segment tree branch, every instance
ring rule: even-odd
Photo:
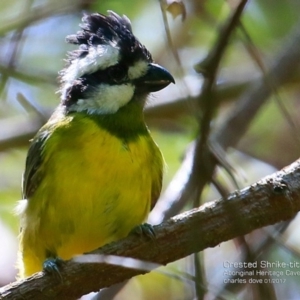
[[[155,241],[144,239],[131,235],[126,238],[103,247],[86,255],[81,256],[74,260],[66,261],[61,268],[62,282],[58,282],[55,278],[42,272],[36,274],[22,281],[16,282],[0,289],[0,300],[21,299],[45,299],[45,297],[60,299],[75,299],[82,295],[123,281],[136,275],[146,273],[158,266],[167,264],[209,247],[213,247],[223,242],[238,236],[244,235],[258,228],[293,218],[300,209],[300,159],[291,165],[276,173],[242,190],[234,192],[226,198],[207,203],[196,209],[191,210],[176,216],[161,224],[154,227],[156,234]],[[114,256],[129,257],[139,259],[134,261]],[[153,262],[148,264],[144,262]]]
[[[274,57],[273,62],[269,68],[267,73],[267,77],[272,79],[273,85],[271,86],[266,84],[263,76],[254,81],[248,89],[237,102],[235,107],[221,125],[212,134],[210,138],[212,144],[222,147],[225,151],[229,147],[235,147],[238,142],[245,133],[256,115],[267,101],[274,90],[271,88],[275,84],[278,89],[293,76],[293,70],[296,71],[300,61],[300,32],[299,28],[300,22],[295,27],[293,31],[287,39],[282,50]],[[186,202],[184,195],[188,195],[192,189],[186,184],[179,189],[177,182],[178,197],[168,200],[168,205],[161,205],[165,208],[159,212],[161,218],[167,219],[183,208]],[[205,168],[207,172],[213,173],[217,163],[216,159],[212,156],[208,156],[205,162],[209,169]],[[187,168],[182,168],[183,174],[176,173],[181,177],[185,176]],[[156,205],[156,208],[161,202],[166,200],[161,198]],[[293,69],[292,65],[296,66]]]

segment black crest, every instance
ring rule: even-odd
[[[115,45],[120,49],[121,59],[125,61],[129,65],[140,59],[148,60],[149,62],[153,61],[151,55],[145,47],[139,42],[137,38],[133,35],[130,20],[125,16],[122,17],[110,10],[108,16],[97,13],[86,15],[82,18],[83,23],[79,26],[83,29],[75,34],[67,36],[66,41],[70,43],[79,45],[79,49],[70,53],[69,60],[71,60],[82,57],[88,54],[90,47],[105,44]]]

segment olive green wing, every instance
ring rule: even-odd
[[[34,193],[36,189],[40,183],[42,176],[41,172],[42,158],[42,153],[45,142],[49,135],[49,130],[45,130],[39,132],[33,140],[29,149],[26,160],[25,170],[23,174],[22,189],[22,195],[23,199],[29,199]]]

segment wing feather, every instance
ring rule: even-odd
[[[23,174],[22,189],[22,193],[23,199],[29,199],[34,193],[36,189],[40,183],[42,177],[41,163],[42,165],[42,153],[45,142],[49,135],[50,134],[48,130],[41,130],[36,136],[33,140],[29,149],[26,160],[25,170]]]

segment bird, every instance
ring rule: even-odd
[[[164,160],[158,145],[154,142],[144,119],[144,107],[150,93],[158,91],[175,82],[173,76],[163,67],[155,63],[149,51],[133,34],[130,19],[109,10],[107,14],[95,13],[84,13],[79,31],[66,37],[67,42],[77,47],[68,53],[65,66],[59,74],[60,84],[60,102],[50,118],[31,141],[26,160],[22,183],[22,197],[17,208],[20,218],[19,252],[18,265],[20,278],[25,278],[37,272],[59,269],[59,260],[66,260],[127,236],[135,228],[143,224],[160,195],[164,168]]]

